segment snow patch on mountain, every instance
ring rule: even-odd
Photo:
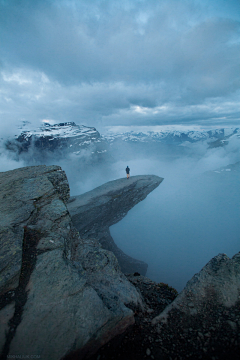
[[[106,141],[101,137],[99,133],[94,127],[90,127],[83,125],[77,125],[73,122],[63,122],[65,123],[54,124],[46,123],[38,129],[29,130],[22,131],[20,135],[15,135],[15,140],[11,139],[6,142],[6,148],[16,153],[21,156],[29,154],[29,155],[40,161],[46,161],[46,156],[54,156],[58,158],[63,158],[68,154],[83,155],[89,159],[89,154],[95,154],[90,158],[95,161],[100,160],[99,156],[105,152],[107,152],[106,147]]]
[[[43,127],[41,127],[38,129],[30,131],[23,131],[21,135],[26,140],[32,136],[40,138],[49,137],[53,140],[55,138],[69,138],[82,136],[83,137],[89,136],[93,139],[95,139],[99,137],[100,136],[96,129],[92,127],[88,127],[83,125],[77,125],[73,122],[65,122],[67,123],[62,123],[51,125],[47,123],[45,123]]]

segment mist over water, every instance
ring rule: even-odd
[[[159,187],[142,202],[132,209],[121,222],[111,227],[111,233],[117,245],[130,255],[145,261],[149,264],[147,276],[155,281],[167,283],[180,291],[196,272],[199,272],[208,261],[219,253],[226,253],[230,258],[240,250],[240,225],[239,221],[240,207],[240,196],[237,190],[239,185],[239,176],[233,181],[229,179],[219,179],[204,174],[191,179],[176,179],[175,183],[166,177]]]
[[[216,172],[210,171],[229,164],[237,162],[239,158],[239,143],[234,143],[228,148],[207,149],[206,144],[192,144],[190,151],[186,150],[184,154],[172,156],[168,153],[158,161],[156,156],[128,162],[133,173],[154,174],[163,177],[164,181],[142,202],[135,206],[121,222],[111,227],[110,231],[117,245],[126,253],[149,264],[147,276],[155,281],[167,283],[181,291],[188,281],[213,257],[221,253],[225,253],[230,257],[240,251],[240,195],[239,191],[240,171],[224,171]],[[118,163],[116,166],[124,167],[124,163]]]
[[[70,154],[60,160],[57,153],[43,159],[38,158],[35,153],[30,151],[29,156],[18,159],[8,152],[2,146],[0,163],[2,172],[23,166],[44,164],[49,165],[60,165],[66,172],[70,185],[71,195],[81,194],[114,179],[125,177],[125,169],[128,164],[131,170],[131,176],[153,174],[164,178],[163,182],[148,197],[133,208],[122,221],[111,227],[110,231],[117,245],[127,254],[148,263],[148,269],[147,276],[154,281],[168,283],[180,292],[190,278],[197,272],[213,257],[220,253],[225,253],[230,257],[240,251],[240,194],[239,190],[240,176],[240,169],[235,170],[224,169],[214,173],[214,170],[236,163],[240,160],[240,148],[239,139],[233,137],[228,145],[224,147],[209,149],[207,142],[201,142],[179,146],[164,146],[160,144],[133,144],[118,142],[111,146],[111,160],[99,163],[91,163],[90,157],[91,151],[84,151],[81,156]]]

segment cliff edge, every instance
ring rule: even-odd
[[[37,166],[17,169],[0,174],[0,338],[0,358],[5,360],[9,357],[37,355],[43,359],[56,360],[77,352],[81,358],[89,355],[102,345],[134,323],[134,314],[130,308],[139,308],[143,307],[141,295],[122,273],[115,257],[111,252],[102,249],[98,241],[82,239],[73,225],[66,205],[69,198],[69,187],[66,175],[59,166]]]
[[[71,215],[73,223],[79,232],[81,238],[86,239],[94,238],[100,242],[103,248],[113,252],[117,259],[123,273],[131,273],[138,272],[142,275],[145,275],[147,271],[147,265],[144,261],[137,260],[125,254],[122,250],[118,248],[110,234],[109,227],[120,221],[128,212],[132,208],[138,203],[146,198],[148,194],[154,190],[164,179],[154,175],[143,175],[141,176],[133,176],[128,179],[124,178],[108,182],[103,185],[98,187],[93,190],[78,196],[70,198],[68,205],[68,209]]]

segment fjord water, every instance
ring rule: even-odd
[[[126,253],[148,263],[148,270],[146,275],[154,281],[166,283],[181,291],[188,281],[213,257],[221,253],[225,253],[230,257],[240,251],[240,194],[239,190],[240,178],[240,170],[223,169],[218,172],[211,171],[207,172],[203,171],[204,168],[216,168],[219,163],[229,161],[228,158],[220,161],[216,156],[208,165],[196,172],[196,163],[200,166],[201,160],[196,161],[195,165],[190,161],[187,166],[180,160],[168,164],[164,162],[129,161],[131,168],[144,166],[144,173],[152,173],[164,177],[164,181],[143,201],[134,207],[121,222],[111,227],[110,231],[117,245]]]

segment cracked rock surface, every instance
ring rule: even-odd
[[[112,251],[118,260],[120,266],[123,273],[131,273],[138,272],[142,275],[146,274],[148,265],[144,262],[133,258],[125,254],[122,250],[118,248],[110,234],[109,227],[120,221],[128,212],[132,208],[138,203],[146,198],[148,194],[154,190],[164,179],[154,175],[143,175],[141,176],[133,176],[128,179],[124,178],[112,181],[84,194],[70,198],[68,205],[68,209],[71,215],[73,223],[78,230],[81,237],[85,239],[94,238],[100,242],[103,248]]]
[[[44,359],[58,359],[71,356],[77,353],[82,358],[89,355],[113,337],[122,332],[135,321],[131,307],[142,308],[142,299],[140,294],[121,272],[115,256],[110,252],[101,248],[97,240],[81,239],[71,220],[66,204],[69,198],[69,188],[66,176],[59,166],[38,166],[17,169],[0,174],[0,320],[0,346],[1,360],[21,354],[20,356],[37,355]]]

